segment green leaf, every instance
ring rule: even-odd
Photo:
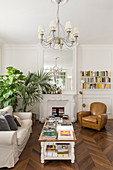
[[[2,96],[0,99],[0,101],[1,103],[4,99]]]
[[[2,96],[6,99],[10,98],[8,97],[11,96],[13,93],[14,92],[10,90]]]

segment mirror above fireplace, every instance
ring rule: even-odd
[[[69,92],[73,91],[73,85],[74,77],[73,70],[74,72],[73,65],[74,62],[73,57],[73,50],[71,49],[66,49],[66,48],[62,50],[52,49],[44,49],[44,71],[49,72],[51,72],[52,76],[52,81],[51,83],[52,85],[57,84],[55,85],[61,88],[63,92]]]

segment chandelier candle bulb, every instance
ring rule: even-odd
[[[71,42],[75,42],[75,38],[74,35],[71,34],[70,39]]]
[[[50,24],[50,26],[49,26],[52,31],[56,31],[56,22],[55,21],[51,21]]]
[[[40,34],[44,34],[45,32],[45,30],[43,25],[39,25],[38,30],[39,35]]]
[[[78,37],[79,33],[79,32],[78,28],[74,28],[74,32],[73,33],[74,37]]]
[[[65,30],[70,33],[72,30],[72,26],[70,21],[68,21],[67,23],[66,21]]]

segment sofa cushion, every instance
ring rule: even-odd
[[[1,115],[0,118],[0,131],[10,131],[11,130],[7,121],[3,115]]]
[[[15,131],[15,130],[19,129],[18,128],[16,124],[12,115],[11,116],[8,112],[6,113],[5,113],[4,117],[5,117],[9,125],[10,129]]]
[[[21,120],[21,126],[24,128],[30,128],[32,125],[32,120],[31,119],[27,119],[25,120]]]
[[[97,123],[97,116],[85,116],[87,117],[82,117],[82,121],[86,121],[92,123]]]
[[[22,123],[21,125],[21,120],[18,116],[14,115],[13,118],[14,116],[14,120],[17,125],[17,126],[21,127]]]
[[[17,141],[18,145],[21,145],[24,141],[27,135],[28,131],[28,129],[22,127],[18,127],[17,134]]]

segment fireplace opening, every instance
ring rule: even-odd
[[[52,107],[52,115],[56,117],[62,117],[64,113],[64,107]]]

